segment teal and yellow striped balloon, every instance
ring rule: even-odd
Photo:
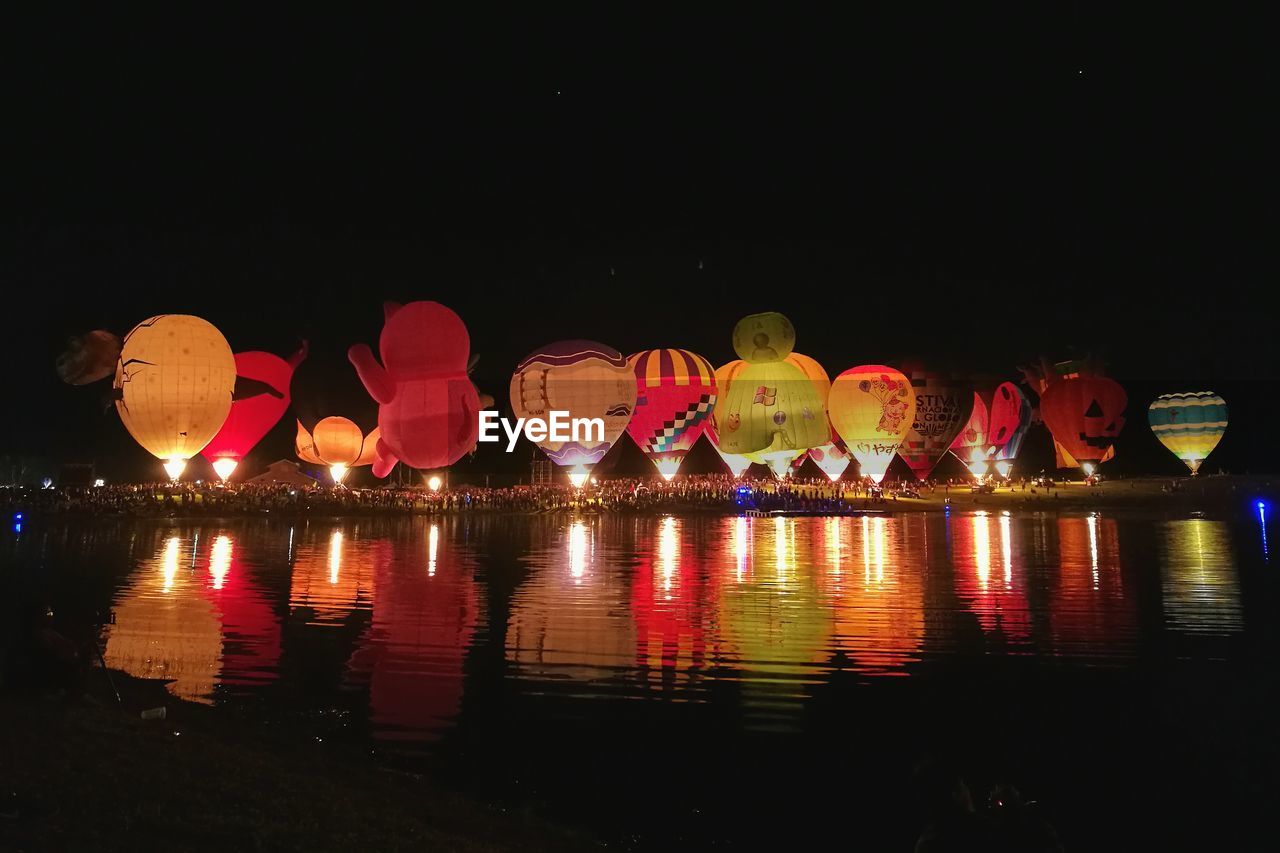
[[[1228,419],[1226,402],[1218,394],[1206,392],[1161,395],[1149,406],[1148,415],[1150,426],[1160,442],[1187,465],[1194,475],[1200,465],[1218,444],[1225,431]]]

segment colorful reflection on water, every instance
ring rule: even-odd
[[[1231,523],[1201,519],[1129,523],[1099,515],[978,514],[813,518],[618,517],[400,520],[121,527],[104,541],[117,582],[111,603],[116,621],[104,627],[106,661],[136,677],[165,680],[173,695],[201,702],[235,701],[287,688],[291,699],[323,709],[355,694],[374,738],[426,742],[452,729],[468,707],[468,695],[551,696],[572,702],[622,698],[737,704],[744,726],[769,728],[794,724],[814,690],[834,679],[927,678],[950,660],[1005,656],[1051,660],[1055,666],[1128,666],[1149,654],[1153,636],[1213,638],[1218,644],[1245,629]],[[20,548],[76,555],[86,541],[53,529],[24,532]],[[1175,654],[1197,654],[1181,640]]]

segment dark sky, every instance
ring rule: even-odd
[[[854,364],[912,358],[1016,378],[1015,364],[1099,350],[1132,392],[1130,432],[1145,431],[1144,407],[1154,393],[1216,387],[1234,407],[1228,459],[1245,466],[1251,426],[1272,414],[1274,261],[1258,248],[1275,227],[1266,137],[1275,81],[1244,20],[1180,17],[1121,20],[1109,5],[1033,4],[977,12],[970,5],[944,12],[920,9],[896,19],[743,12],[698,18],[646,8],[627,20],[583,14],[455,21],[434,13],[400,20],[284,14],[270,19],[258,7],[168,18],[103,8],[61,12],[8,27],[4,76],[6,188],[0,247],[12,384],[2,448],[58,458],[145,460],[112,415],[100,415],[99,390],[61,386],[51,365],[66,336],[100,327],[122,332],[152,313],[198,313],[221,327],[234,348],[289,351],[301,337],[338,372],[351,342],[376,342],[382,300],[438,299],[458,311],[471,328],[480,385],[502,399],[511,367],[534,346],[570,336],[599,339],[624,351],[677,344],[729,361],[731,326],[744,313],[782,309],[796,324],[799,350],[815,356],[834,374]],[[286,429],[270,439],[286,451]]]

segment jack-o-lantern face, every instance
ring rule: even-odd
[[[1105,457],[1125,423],[1124,413],[1128,398],[1123,388],[1111,378],[1082,376],[1057,381],[1050,384],[1041,396],[1040,409],[1042,418],[1059,444],[1079,463],[1097,463]]]

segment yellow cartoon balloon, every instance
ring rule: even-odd
[[[877,483],[881,482],[889,465],[911,428],[916,412],[916,399],[910,382],[904,374],[893,368],[882,365],[863,365],[846,370],[838,376],[832,385],[828,400],[829,415],[834,428],[859,463],[862,476],[869,476]]]
[[[174,314],[155,316],[135,326],[124,339],[113,382],[117,412],[128,431],[141,446],[163,461],[170,478],[178,478],[188,458],[200,452],[215,436],[230,412],[236,377],[235,358],[225,338],[213,325],[198,317]]]
[[[742,366],[730,371],[728,387],[718,398],[715,412],[719,449],[728,454],[757,454],[767,462],[786,458],[788,463],[809,448],[822,445],[831,439],[821,393],[802,368],[786,360],[792,353],[795,337],[790,321],[781,314],[767,313],[749,316],[738,323],[733,334],[734,347],[743,360]]]

